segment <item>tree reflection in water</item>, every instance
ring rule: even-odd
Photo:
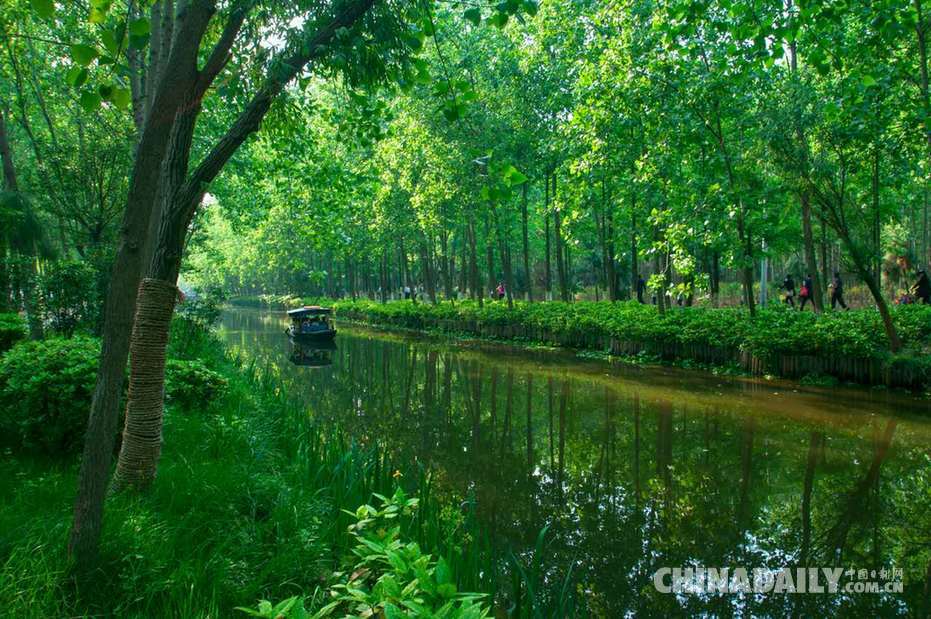
[[[288,363],[289,349],[277,319],[257,312],[235,312],[225,316],[222,334],[229,346],[261,362],[277,365],[291,393],[300,393],[316,417],[334,421],[363,443],[380,442],[408,467],[427,466],[435,472],[436,491],[454,506],[470,495],[497,549],[523,556],[532,551],[541,528],[549,526],[544,583],[560,583],[570,564],[589,613],[607,616],[677,616],[701,614],[752,616],[885,616],[921,613],[931,550],[931,507],[927,451],[931,430],[928,418],[901,416],[906,412],[928,413],[926,402],[900,395],[859,390],[812,390],[669,370],[616,367],[557,354],[517,352],[404,337],[343,326],[329,366],[311,370]],[[656,568],[690,565],[717,567],[837,566],[874,569],[896,567],[905,571],[905,594],[675,596],[656,592],[651,579]]]

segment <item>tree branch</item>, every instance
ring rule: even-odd
[[[378,0],[355,0],[319,30],[296,51],[280,62],[274,62],[264,85],[255,95],[227,132],[215,145],[179,190],[176,208],[183,209],[182,219],[186,222],[191,218],[208,184],[216,177],[241,144],[253,133],[258,130],[261,121],[269,109],[273,100],[294,77],[310,62],[321,56],[325,51],[324,46],[333,39],[338,29],[350,26],[363,16]]]
[[[253,4],[252,0],[245,0],[234,7],[224,27],[222,34],[214,47],[199,76],[194,96],[199,99],[206,91],[229,61],[230,57],[230,51]]]

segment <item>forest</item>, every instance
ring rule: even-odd
[[[687,443],[698,439],[689,414],[720,408],[740,441],[741,492],[736,498],[741,534],[751,535],[777,489],[750,490],[753,435],[733,402],[695,401],[656,367],[706,371],[707,389],[722,376],[799,393],[795,416],[766,421],[801,433],[798,467],[804,474],[797,509],[773,526],[799,527],[798,539],[769,540],[795,565],[905,566],[904,595],[763,601],[760,616],[838,613],[917,616],[931,608],[931,534],[928,505],[928,460],[919,456],[931,389],[931,91],[929,87],[930,8],[916,0],[6,0],[0,7],[0,415],[0,490],[12,500],[0,510],[0,605],[15,616],[579,616],[668,616],[748,612],[740,600],[683,603],[653,591],[649,579],[628,583],[643,597],[625,595],[593,564],[543,558],[594,534],[570,529],[586,518],[556,508],[569,492],[595,512],[611,503],[611,527],[632,526],[673,557],[662,527],[688,537],[679,519],[697,508],[695,490],[720,472],[685,480],[672,470],[673,405]],[[559,352],[526,371],[526,452],[511,452],[515,395],[498,391],[495,360],[456,355],[458,341],[475,339]],[[286,359],[265,336],[280,329],[285,309],[310,305],[331,307],[351,346],[307,355],[298,345]],[[527,540],[498,518],[499,497],[482,483],[506,483],[488,462],[482,479],[460,479],[468,464],[448,457],[458,439],[483,456],[504,458],[533,507]],[[379,399],[372,410],[346,396],[334,412],[324,386],[303,384],[278,362],[319,358],[335,363],[340,387]],[[603,438],[573,435],[594,410],[637,414],[634,426],[607,421],[599,462],[564,456],[564,429],[582,454]],[[640,387],[621,379],[598,403],[566,394],[589,389],[584,362],[645,373]],[[840,444],[863,450],[866,474],[827,463],[822,419]],[[656,471],[641,505],[641,410],[655,425]],[[633,449],[636,507],[608,464],[615,449]],[[449,350],[372,335],[360,324],[442,337]],[[852,490],[813,506],[817,474],[838,474]],[[877,418],[838,417],[832,400],[876,403]],[[549,460],[544,466],[532,427],[546,408]],[[421,436],[382,421],[401,412],[416,417]],[[879,471],[888,454],[901,479],[882,490]],[[858,521],[861,506],[887,507],[888,521]],[[762,411],[767,388],[735,389]],[[706,453],[721,438],[705,424]],[[403,386],[403,399],[371,376]],[[670,517],[659,525],[638,510]]]

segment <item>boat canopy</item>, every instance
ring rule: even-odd
[[[305,306],[301,308],[290,310],[286,313],[293,319],[300,319],[306,316],[312,316],[327,315],[331,313],[333,309],[319,306]]]

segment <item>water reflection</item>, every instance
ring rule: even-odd
[[[294,365],[299,366],[317,368],[332,365],[333,361],[333,357],[332,353],[338,349],[333,341],[327,342],[304,343],[293,339],[290,342],[290,352],[289,359]]]
[[[523,557],[534,548],[539,531],[548,524],[552,542],[546,552],[545,582],[554,590],[571,564],[589,615],[678,616],[682,615],[803,616],[826,613],[859,616],[920,614],[931,549],[928,443],[931,423],[907,413],[928,414],[926,401],[895,394],[863,390],[797,390],[767,383],[722,379],[674,371],[618,368],[559,355],[476,349],[342,327],[336,350],[299,351],[300,359],[325,354],[331,366],[316,373],[283,361],[296,356],[281,332],[281,318],[253,311],[226,315],[222,337],[241,353],[278,367],[292,393],[301,392],[316,415],[350,429],[360,441],[384,441],[400,460],[430,467],[451,504],[470,495],[495,544]],[[655,592],[651,577],[658,567],[690,566],[832,566],[904,569],[905,594],[722,596],[676,596]]]

